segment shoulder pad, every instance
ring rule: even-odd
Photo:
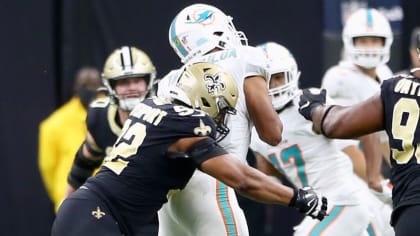
[[[91,108],[104,108],[108,106],[110,104],[111,100],[109,97],[105,97],[107,98],[99,98],[94,100],[89,106]]]

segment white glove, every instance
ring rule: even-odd
[[[381,181],[380,184],[382,188],[382,192],[374,191],[376,190],[371,189],[371,192],[379,199],[386,204],[393,206],[392,205],[392,189],[393,187],[389,179],[385,179]]]

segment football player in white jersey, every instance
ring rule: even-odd
[[[288,124],[283,128],[283,139],[279,145],[272,146],[259,139],[257,135],[252,135],[251,147],[256,153],[258,157],[258,164],[266,169],[266,173],[279,177],[285,176],[297,187],[312,186],[318,191],[327,196],[329,200],[329,216],[320,222],[307,217],[295,228],[295,235],[362,235],[366,234],[373,235],[393,235],[393,231],[388,223],[390,218],[391,207],[377,199],[368,189],[365,183],[354,174],[351,161],[336,145],[334,141],[312,131],[312,123],[301,117],[298,111],[298,79],[300,74],[295,60],[291,53],[281,45],[273,42],[269,42],[259,46],[269,59],[269,67],[272,75],[269,81],[269,91],[273,105],[282,121]]]
[[[337,104],[344,105],[351,105],[365,100],[375,94],[380,90],[380,85],[384,79],[392,77],[392,72],[386,64],[390,56],[390,48],[393,40],[393,36],[389,21],[380,12],[375,9],[369,8],[362,8],[352,13],[346,21],[343,29],[342,36],[344,47],[344,59],[334,66],[327,70],[322,80],[322,87],[326,89],[329,95]],[[360,139],[365,156],[372,156],[383,155],[389,164],[389,148],[386,133],[382,133],[367,135]],[[336,142],[339,146],[340,141]],[[355,166],[358,163],[354,162]]]
[[[236,80],[239,92],[239,98],[236,107],[236,115],[220,118],[228,119],[227,126],[219,130],[221,134],[225,134],[229,130],[228,134],[220,137],[220,145],[245,163],[251,135],[251,129],[254,125],[261,139],[268,143],[275,145],[281,141],[282,124],[272,107],[268,92],[267,79],[269,74],[266,68],[266,59],[262,52],[254,47],[246,46],[247,40],[244,34],[236,30],[232,22],[232,18],[226,15],[216,7],[204,4],[193,4],[180,11],[174,19],[169,29],[169,40],[171,45],[184,64],[204,61],[220,65],[230,72]],[[159,220],[160,224],[159,235],[163,236],[174,235],[248,235],[248,227],[242,210],[239,206],[233,189],[228,187],[223,183],[199,171],[195,171],[194,175],[183,191],[169,194],[169,201],[163,207],[159,213]],[[164,96],[170,86],[176,79],[182,68],[172,72],[162,79],[158,86],[158,96]],[[214,82],[217,87],[217,81]]]

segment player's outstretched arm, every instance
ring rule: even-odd
[[[256,169],[244,164],[229,154],[224,154],[208,160],[201,164],[201,170],[209,174],[237,190],[240,194],[258,201],[266,203],[286,205],[297,208],[300,212],[310,216],[313,218],[321,220],[325,217],[327,208],[327,199],[316,193],[312,188],[308,187],[301,189],[292,189],[274,180]]]
[[[312,188],[297,189],[293,189],[279,183],[256,169],[245,164],[226,152],[215,140],[209,137],[189,137],[187,138],[182,138],[178,140],[168,148],[168,152],[180,152],[185,153],[187,157],[192,159],[202,171],[214,177],[240,192],[243,195],[256,200],[267,203],[287,205],[297,208],[300,212],[317,219],[321,220],[325,217],[327,208],[327,199],[314,192]]]
[[[321,133],[327,137],[332,138],[355,138],[364,136],[360,139],[364,140],[373,139],[372,143],[378,140],[375,135],[371,133],[384,129],[383,106],[382,101],[379,93],[368,99],[355,105],[346,107],[333,105],[329,106],[325,105],[326,90],[304,89],[300,97],[299,106],[299,111],[302,116],[313,122],[313,128],[315,132]],[[383,189],[380,183],[382,178],[380,172],[382,158],[374,152],[366,155],[366,169],[369,186],[376,191],[383,192]]]
[[[334,105],[325,105],[326,95],[325,89],[320,90],[312,89],[304,89],[300,97],[299,106],[299,111],[302,116],[313,122],[314,131],[323,134],[327,137],[332,138],[354,138],[374,132],[378,131],[383,129],[383,105],[379,94],[376,95],[370,98],[365,101],[355,105],[346,107]]]

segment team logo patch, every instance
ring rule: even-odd
[[[219,74],[216,74],[212,75],[208,74],[204,76],[204,80],[207,81],[206,86],[208,90],[209,93],[214,93],[218,91],[222,91],[225,90],[226,86],[224,82],[221,79]]]
[[[200,123],[199,127],[194,128],[194,134],[200,136],[206,136],[210,134],[211,132],[211,127],[209,126],[204,124],[204,123],[200,118]]]
[[[187,16],[186,23],[191,24],[197,24],[208,25],[213,23],[214,21],[214,11],[206,9],[202,9],[195,11],[191,16],[189,15]]]
[[[92,211],[91,214],[92,216],[99,220],[101,218],[106,215],[105,212],[101,211],[101,208],[100,210],[99,206],[95,209],[97,210]]]

